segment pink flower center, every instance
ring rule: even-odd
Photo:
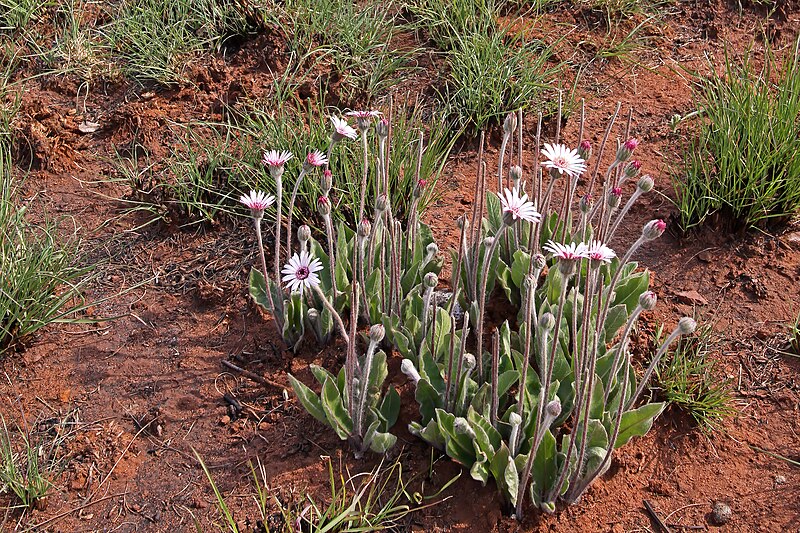
[[[300,266],[296,271],[295,277],[299,280],[304,280],[309,277],[310,273],[309,268],[305,266]]]
[[[566,158],[562,157],[557,157],[553,162],[556,166],[562,168],[566,168],[568,165]]]

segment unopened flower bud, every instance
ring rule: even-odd
[[[643,228],[642,232],[642,236],[647,240],[653,240],[660,237],[664,232],[666,228],[666,224],[663,220],[659,219],[655,219],[647,223]]]
[[[679,320],[678,327],[682,335],[688,335],[694,332],[697,326],[696,321],[691,318],[687,317],[683,317]]]
[[[312,307],[308,309],[307,314],[307,318],[312,322],[316,322],[319,318],[319,314],[318,310]]]
[[[514,187],[517,188],[519,187],[519,184],[522,178],[522,168],[514,164],[509,170],[509,176],[512,180]]]
[[[548,402],[545,408],[547,416],[553,419],[557,418],[561,413],[562,408],[561,403],[558,399],[555,399],[549,402]]]
[[[380,194],[377,198],[375,208],[379,213],[383,213],[388,207],[388,198],[386,194]]]
[[[476,438],[476,433],[471,427],[466,419],[462,417],[456,417],[453,425],[454,431],[458,434],[468,435],[467,436],[472,439]]]
[[[474,355],[468,353],[464,355],[464,361],[463,363],[467,373],[468,372],[469,372],[476,367],[476,360]]]
[[[401,369],[402,373],[406,375],[415,385],[420,381],[421,377],[414,365],[412,361],[408,359],[404,359],[401,364]]]
[[[625,167],[624,172],[625,178],[633,178],[637,176],[640,172],[641,167],[641,163],[637,160],[633,160],[628,163]]]
[[[640,142],[635,138],[629,138],[618,150],[616,156],[617,161],[622,162],[628,161]]]
[[[586,162],[591,157],[592,151],[592,146],[589,140],[584,140],[580,142],[577,152],[579,156]]]
[[[438,253],[439,249],[438,245],[436,243],[432,242],[426,246],[426,255],[431,257],[431,259]]]
[[[360,222],[358,226],[358,236],[362,238],[366,238],[370,236],[371,230],[371,223],[367,218],[363,218]]]
[[[553,314],[548,312],[544,312],[540,317],[538,323],[539,328],[544,331],[548,331],[552,330],[555,326],[555,318]]]
[[[621,188],[617,187],[610,190],[607,200],[608,205],[613,209],[617,208],[620,204],[622,192]]]
[[[638,180],[637,185],[637,189],[644,193],[650,192],[654,187],[654,182],[653,178],[648,175],[644,175]]]
[[[329,215],[331,211],[331,207],[329,199],[325,196],[319,196],[317,203],[318,210],[321,215],[325,216]]]
[[[381,324],[375,324],[370,327],[369,333],[369,337],[372,342],[379,343],[384,339],[385,333],[385,327]]]
[[[304,244],[311,239],[311,230],[309,226],[304,224],[297,228],[297,236],[300,243]]]
[[[535,269],[540,271],[543,270],[546,265],[546,259],[544,255],[540,253],[536,253],[532,258],[533,264]]]
[[[645,310],[651,310],[655,308],[657,301],[657,297],[655,293],[651,291],[646,291],[640,295],[639,300],[639,305]]]
[[[429,272],[424,276],[423,281],[426,288],[431,289],[435,288],[438,284],[438,277],[434,272]]]
[[[427,180],[423,179],[419,179],[416,183],[413,192],[414,197],[419,199],[422,195],[427,184]]]
[[[484,246],[487,250],[493,245],[494,241],[494,237],[489,236],[491,237],[488,237],[484,238],[483,243]]]
[[[589,213],[592,207],[593,203],[592,199],[590,195],[585,195],[580,198],[579,206],[581,213],[585,214]]]
[[[376,125],[376,132],[379,137],[384,138],[388,137],[389,127],[389,122],[387,118],[382,118]]]
[[[324,169],[323,176],[321,182],[322,188],[325,194],[327,195],[332,187],[332,172],[328,169]]]
[[[526,291],[527,292],[528,290],[535,289],[537,285],[537,280],[531,275],[526,275],[523,280],[523,287]]]
[[[467,225],[468,227],[468,222],[466,217],[467,216],[463,215],[457,219],[457,226],[459,230],[464,229]]]
[[[519,426],[522,422],[522,418],[519,414],[515,412],[511,412],[509,416],[509,422],[511,426]]]
[[[517,118],[516,113],[510,112],[506,117],[503,124],[503,130],[504,134],[509,135],[514,133],[517,127]]]

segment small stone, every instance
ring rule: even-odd
[[[782,475],[776,475],[774,479],[775,486],[776,485],[782,485],[786,483],[786,477]]]
[[[732,517],[732,511],[729,505],[721,501],[715,501],[712,505],[712,510],[710,520],[713,525],[722,526],[728,523]]]
[[[231,421],[231,420],[230,416],[226,415],[222,417],[221,417],[220,421],[219,421],[221,425],[226,425],[230,423]]]
[[[682,303],[690,305],[706,305],[708,302],[698,291],[694,290],[687,291],[683,291],[676,293],[677,300]]]

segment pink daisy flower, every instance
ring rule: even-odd
[[[242,195],[239,200],[241,203],[250,208],[252,216],[255,218],[260,218],[263,216],[263,212],[275,202],[275,197],[272,195],[267,195],[260,191],[251,190],[249,195]]]
[[[532,223],[537,223],[541,220],[541,215],[536,209],[535,205],[528,200],[528,195],[523,193],[521,197],[517,188],[510,190],[507,187],[500,196],[501,203],[504,214],[504,219],[507,225],[511,225],[514,222],[519,219],[525,220]],[[510,216],[510,220],[505,218]]]
[[[270,150],[265,152],[262,159],[262,163],[266,166],[273,167],[283,167],[289,160],[293,158],[293,154],[288,151],[284,151]]]
[[[617,255],[614,251],[601,242],[593,239],[590,243],[586,244],[581,243],[578,247],[582,246],[587,258],[593,261],[598,261],[602,263],[609,263]]]
[[[545,244],[544,249],[549,252],[555,257],[560,260],[566,260],[573,261],[585,258],[587,257],[587,247],[582,243],[571,243],[567,244],[557,243],[551,240],[550,240]]]
[[[330,117],[334,127],[334,132],[333,136],[335,141],[340,141],[342,138],[357,139],[357,131],[349,125],[345,119],[334,116]]]
[[[283,275],[282,280],[291,291],[303,293],[304,289],[314,287],[319,285],[321,278],[315,273],[323,269],[321,261],[313,256],[307,251],[303,250],[299,254],[295,253],[281,271]]]
[[[318,150],[314,150],[308,153],[305,161],[305,165],[309,167],[319,167],[328,164],[328,160],[325,154]]]
[[[542,153],[548,160],[541,163],[544,167],[558,171],[562,176],[565,172],[569,177],[575,177],[583,173],[586,169],[585,160],[579,155],[577,150],[568,148],[567,146],[560,144],[552,145],[546,142]]]

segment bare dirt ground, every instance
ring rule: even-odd
[[[355,473],[373,467],[380,459],[353,460],[343,443],[304,411],[287,385],[286,371],[310,382],[309,362],[337,368],[345,356],[339,342],[321,351],[309,345],[293,356],[247,296],[246,275],[254,259],[250,229],[240,221],[188,231],[163,225],[134,230],[141,221],[121,214],[119,199],[131,192],[125,183],[110,183],[112,148],[140,141],[156,156],[166,154],[171,140],[163,134],[165,121],[215,117],[232,94],[263,94],[268,37],[260,36],[229,58],[214,57],[196,71],[197,88],[158,92],[147,99],[123,83],[95,94],[91,104],[104,128],[96,134],[81,134],[75,110],[76,83],[64,78],[40,78],[28,84],[18,123],[29,148],[18,153],[18,163],[33,166],[25,185],[25,198],[37,211],[74,217],[86,239],[97,245],[92,253],[102,272],[88,297],[98,299],[129,290],[88,310],[89,317],[121,317],[91,325],[49,326],[24,348],[0,359],[0,413],[39,435],[66,434],[66,467],[60,472],[46,508],[26,516],[26,523],[51,531],[193,531],[195,518],[208,531],[219,521],[213,494],[192,452],[201,455],[245,530],[263,531],[252,502],[249,461],[261,461],[273,493],[286,502],[308,490],[324,500],[327,483],[326,455]],[[780,234],[750,233],[729,234],[719,227],[680,237],[668,234],[637,254],[642,267],[651,269],[660,304],[647,324],[672,323],[685,313],[710,322],[722,339],[713,352],[724,378],[731,379],[737,413],[718,433],[702,434],[679,412],[668,410],[645,438],[636,439],[617,453],[611,468],[579,504],[545,517],[532,511],[521,525],[504,514],[493,485],[482,487],[465,474],[441,495],[447,500],[410,516],[409,531],[659,531],[642,508],[647,499],[674,532],[708,527],[712,501],[730,504],[734,518],[721,531],[800,531],[800,470],[773,454],[800,461],[800,360],[778,353],[787,327],[800,307],[800,230],[796,224]],[[726,44],[738,54],[765,27],[778,47],[791,42],[800,26],[800,11],[790,3],[767,19],[761,8],[714,2],[683,2],[669,6],[670,13],[648,27],[649,43],[621,59],[595,59],[582,72],[575,92],[586,99],[590,139],[597,140],[617,101],[634,110],[632,132],[642,140],[640,158],[664,195],[653,195],[634,210],[620,240],[628,243],[647,219],[672,215],[670,181],[680,161],[680,148],[668,119],[693,110],[688,71],[708,69],[707,54],[719,57]],[[456,216],[470,208],[478,143],[466,140],[447,165],[440,187],[442,196],[426,214],[442,250],[454,241]],[[431,495],[457,474],[460,468],[434,455],[403,428],[415,415],[413,395],[394,357],[389,380],[403,392],[398,449],[415,489]],[[546,17],[574,28],[560,49],[561,58],[582,62],[609,39],[601,21],[589,11],[560,10]],[[220,365],[225,359],[268,381],[260,384]],[[565,124],[564,139],[576,142],[575,117]],[[490,134],[489,165],[498,156]],[[13,514],[4,527],[15,530]]]

